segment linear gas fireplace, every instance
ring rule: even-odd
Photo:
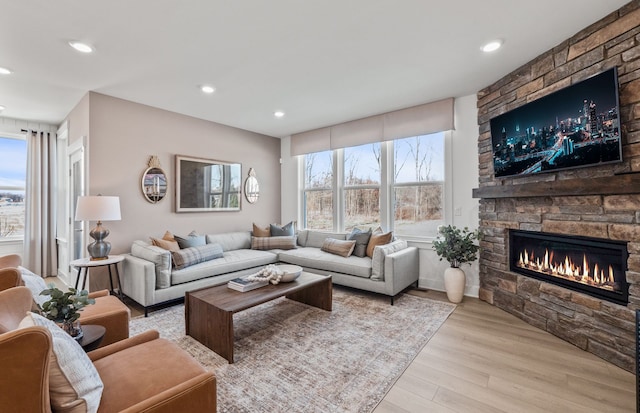
[[[562,286],[619,304],[628,304],[628,284],[626,280],[627,261],[628,255],[626,242],[604,239],[514,230],[510,230],[510,271]]]

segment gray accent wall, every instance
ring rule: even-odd
[[[108,239],[112,244],[112,253],[117,254],[128,252],[133,241],[137,239],[149,240],[149,236],[161,237],[167,229],[177,235],[185,235],[194,230],[202,234],[232,231],[249,231],[253,222],[262,225],[280,222],[281,202],[280,140],[275,138],[96,93],[90,91],[68,115],[70,143],[84,135],[88,137],[88,194],[120,196],[122,220],[103,223],[111,232]],[[246,177],[250,167],[255,169],[261,190],[258,202],[250,205],[243,197],[240,212],[215,212],[175,213],[175,154],[242,163],[242,182]],[[168,196],[157,204],[147,203],[141,191],[141,178],[151,155],[156,155],[168,177]]]

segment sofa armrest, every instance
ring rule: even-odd
[[[413,283],[418,281],[419,275],[419,255],[418,248],[414,247],[408,247],[404,249],[385,256],[384,269],[384,273],[385,283],[390,283],[391,291],[388,292],[392,295],[396,295]]]
[[[154,304],[153,298],[156,287],[156,266],[153,262],[137,257],[130,255],[126,255],[123,264],[123,271],[121,275],[122,289],[124,294],[131,298],[138,303],[146,307]]]
[[[159,338],[159,333],[155,330],[149,330],[140,334],[117,342],[101,348],[92,351],[87,354],[91,360],[93,362],[112,354],[137,345],[154,340]]]
[[[216,389],[216,380],[215,375],[211,372],[207,372],[199,375],[174,387],[147,399],[121,411],[121,413],[151,412],[156,413],[171,413],[179,411],[192,412],[216,412],[217,408]]]

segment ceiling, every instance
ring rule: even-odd
[[[447,98],[471,95],[625,4],[628,0],[540,0],[534,1],[486,0],[482,1],[388,0],[134,0],[55,0],[0,0],[0,65],[14,72],[0,77],[0,104],[6,107],[1,116],[34,121],[59,124],[89,90],[100,93],[276,137]],[[94,54],[80,54],[67,45],[73,39],[94,45]],[[482,44],[497,37],[505,42],[502,48],[490,54],[479,51]],[[214,85],[216,92],[206,96],[199,89],[202,84]],[[279,120],[272,115],[277,109],[286,112]]]

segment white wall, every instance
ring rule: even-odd
[[[477,98],[475,94],[455,99],[455,130],[451,132],[450,143],[450,177],[452,181],[451,202],[449,214],[453,224],[459,227],[468,227],[472,230],[478,228],[478,200],[472,198],[472,189],[478,186],[478,167],[477,144],[478,135],[477,114]],[[281,140],[281,150],[282,164],[281,168],[282,208],[282,222],[287,222],[298,219],[299,209],[298,169],[296,159],[290,156],[290,137],[286,137]],[[420,248],[420,267],[419,286],[423,288],[444,291],[443,273],[449,264],[445,261],[441,262],[433,250],[430,242],[409,243]],[[465,265],[463,269],[467,275],[466,295],[477,297],[479,288],[478,266],[477,261],[470,267]]]
[[[477,98],[475,94],[455,99],[455,130],[451,132],[451,144],[450,174],[452,182],[451,223],[459,227],[468,227],[472,230],[477,228],[479,223],[479,201],[472,198],[472,189],[478,186],[478,164],[477,143],[478,137],[477,112]],[[431,243],[425,243],[416,246],[420,247],[420,273],[419,286],[423,288],[444,291],[443,272],[449,265],[445,260],[439,262],[439,258],[432,249]],[[477,297],[479,289],[478,261],[469,266],[465,264],[462,268],[467,276],[465,295]]]

